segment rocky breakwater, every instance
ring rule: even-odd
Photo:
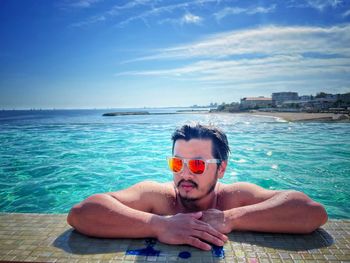
[[[105,113],[101,116],[121,116],[138,115],[149,115],[151,114],[147,111],[138,111],[136,112],[117,112]]]

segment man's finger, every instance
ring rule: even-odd
[[[222,246],[224,245],[224,241],[206,232],[202,231],[194,230],[192,235],[201,239],[202,240],[206,241],[213,244],[217,246]]]
[[[207,232],[212,235],[224,241],[225,243],[228,239],[228,237],[215,229],[209,224],[206,223],[202,221],[198,220],[201,223],[196,224],[194,227],[194,229]]]
[[[203,214],[200,210],[199,212],[191,213],[189,215],[194,218],[198,219],[202,217]]]
[[[187,240],[186,244],[190,245],[194,247],[196,247],[203,250],[211,250],[211,246],[208,244],[202,241],[197,238],[190,236],[189,236]]]

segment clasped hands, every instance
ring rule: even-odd
[[[212,248],[208,243],[218,246],[223,246],[228,239],[228,238],[225,234],[231,231],[224,217],[224,212],[216,209],[208,209],[210,210],[192,213],[181,213],[171,216],[161,217],[157,227],[156,234],[159,241],[169,244],[187,244],[203,250],[209,250]]]

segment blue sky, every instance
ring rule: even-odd
[[[350,93],[350,0],[304,0],[256,1],[194,0],[190,1],[148,0],[113,1],[107,0],[60,0],[50,1],[0,0],[0,108],[8,109],[39,108],[98,108],[184,106],[196,104],[204,105],[214,102],[233,102],[249,96],[271,96],[272,92],[295,91],[302,95],[310,95],[322,91],[332,93]]]

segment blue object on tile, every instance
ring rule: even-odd
[[[223,247],[224,246],[218,246],[212,245],[212,255],[215,257],[223,258],[225,257],[225,253]]]
[[[183,258],[181,259],[186,259],[191,257],[191,253],[186,251],[182,251],[184,252],[180,252],[178,255],[178,257]]]
[[[129,249],[126,251],[126,255],[130,255],[147,256],[157,256],[157,258],[160,254],[160,252],[159,250],[155,250],[153,247],[156,243],[156,241],[152,239],[147,239],[146,242],[147,247],[142,249]]]

